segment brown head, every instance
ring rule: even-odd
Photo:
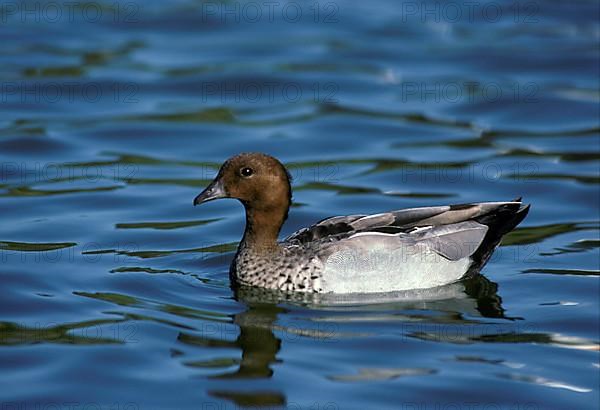
[[[251,241],[265,245],[276,241],[280,229],[287,216],[291,200],[290,176],[286,169],[276,158],[260,153],[242,153],[229,159],[222,165],[216,178],[209,184],[207,188],[194,199],[194,205],[201,204],[215,199],[226,198],[238,199],[246,209],[246,224],[245,241]]]

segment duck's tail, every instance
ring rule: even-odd
[[[473,261],[466,275],[471,276],[478,273],[483,266],[485,265],[496,248],[500,243],[503,236],[515,228],[527,215],[531,204],[523,205],[520,197],[510,202],[502,205],[498,207],[491,212],[476,218],[477,222],[488,226],[488,231],[481,244],[472,257]]]

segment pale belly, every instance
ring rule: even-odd
[[[471,262],[469,257],[453,261],[447,259],[431,251],[413,253],[399,250],[395,252],[388,249],[381,249],[361,253],[340,251],[331,255],[324,263],[322,274],[322,292],[348,293],[386,292],[429,288],[444,285],[455,282],[462,278],[468,269]]]

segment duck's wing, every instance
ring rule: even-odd
[[[451,205],[447,206],[443,206],[412,208],[371,215],[360,214],[344,216],[337,216],[326,218],[309,227],[300,229],[283,240],[288,243],[307,244],[324,240],[328,238],[339,239],[338,235],[345,234],[350,234],[369,231],[374,232],[396,233],[404,231],[415,226],[414,224],[443,214],[452,210],[452,207],[459,207],[464,205]]]
[[[505,202],[491,202],[412,208],[371,215],[361,215],[339,216],[327,218],[307,228],[302,229],[294,233],[284,240],[289,243],[304,244],[329,240],[336,240],[359,233],[385,233],[389,234],[408,233],[423,227],[433,227],[469,221],[475,221],[487,226],[493,225],[495,231],[502,232],[500,236],[511,230],[526,216],[529,206],[522,206],[521,197],[513,201]]]

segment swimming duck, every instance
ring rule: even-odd
[[[279,242],[278,237],[282,226],[287,218],[292,196],[289,172],[276,158],[262,153],[242,153],[227,160],[221,167],[216,177],[194,200],[195,205],[222,198],[238,199],[245,206],[246,220],[245,231],[230,268],[230,277],[235,284],[298,292],[333,293],[367,293],[429,288],[448,284],[477,273],[487,261],[503,236],[517,226],[527,215],[530,205],[522,205],[521,198],[505,202],[489,202],[413,208],[370,215],[336,216],[324,219],[309,227],[301,229]]]

